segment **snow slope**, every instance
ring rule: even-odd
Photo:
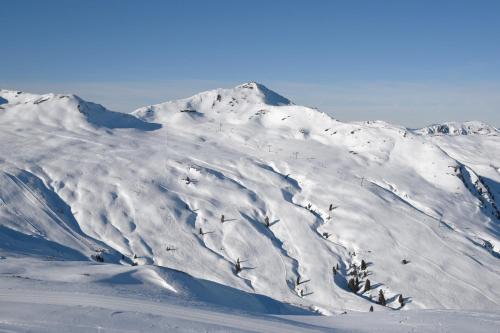
[[[317,332],[312,325],[302,324],[292,325],[285,320],[279,320],[268,315],[284,312],[308,315],[306,311],[290,307],[264,297],[259,297],[207,281],[194,279],[183,273],[149,266],[139,266],[135,267],[118,265],[85,263],[71,261],[51,262],[22,258],[6,258],[0,267],[2,282],[0,289],[0,331],[29,332],[35,331],[40,332],[138,331],[159,332],[227,331],[236,332]],[[215,306],[212,301],[209,308],[202,301],[214,293],[224,293],[227,300],[237,298],[240,306],[229,311]],[[172,280],[175,284],[169,285],[166,280]]]
[[[166,268],[185,272],[190,277],[174,275],[159,280],[171,286],[193,278],[214,284],[198,290],[192,282],[183,287],[187,298],[217,290],[200,301],[230,307],[252,294],[267,297],[263,305],[245,305],[250,311],[292,313],[301,309],[326,314],[366,310],[373,305],[376,312],[395,310],[449,309],[496,312],[500,311],[499,260],[500,137],[482,125],[464,135],[426,135],[435,133],[454,134],[456,130],[412,130],[378,121],[342,123],[315,109],[299,106],[259,84],[250,82],[231,89],[216,89],[181,100],[140,108],[131,115],[113,112],[75,96],[30,94],[0,90],[0,255],[9,258],[31,258],[27,265],[34,268],[47,258],[57,271],[69,260],[78,267],[102,256],[105,263],[91,265],[131,269],[144,267],[163,275]],[[359,276],[361,289],[369,278],[372,289],[353,293],[348,288],[352,264],[359,266],[364,259],[368,272]],[[388,302],[386,307],[375,304],[382,289]],[[234,297],[226,297],[226,288],[236,293]],[[397,300],[401,293],[405,300],[402,308]],[[146,279],[145,286],[159,279]],[[235,270],[239,261],[242,271]]]
[[[0,331],[5,332],[219,332],[257,332],[261,333],[328,332],[495,332],[500,323],[500,314],[491,312],[476,312],[455,310],[383,311],[339,314],[325,317],[290,309],[280,303],[216,284],[191,278],[182,273],[154,266],[128,266],[69,261],[59,262],[27,258],[4,258],[0,268]],[[224,307],[213,304],[213,293],[223,293],[228,300],[235,296],[232,307]],[[166,280],[175,282],[171,286]]]

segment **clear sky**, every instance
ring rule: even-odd
[[[130,111],[140,106],[188,96],[202,90],[232,86],[248,81],[260,82],[297,103],[317,107],[342,120],[380,119],[413,127],[448,120],[481,120],[500,127],[500,0],[474,0],[315,1],[228,0],[196,1],[127,1],[123,0],[41,1],[5,0],[0,3],[0,88],[37,92],[71,92],[119,111]]]

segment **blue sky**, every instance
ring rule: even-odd
[[[441,121],[479,119],[500,127],[500,1],[415,1],[259,1],[55,1],[18,1],[1,2],[0,39],[0,87],[38,92],[71,92],[119,111],[130,111],[139,106],[187,96],[202,90],[231,86],[248,81],[258,81],[298,103],[317,107],[342,120],[380,119],[413,127]]]

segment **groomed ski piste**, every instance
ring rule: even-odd
[[[232,88],[203,92],[189,98],[143,107],[129,114],[112,111],[74,95],[49,94],[39,95],[0,89],[0,331],[13,332],[469,332],[497,332],[500,325],[500,131],[480,122],[438,124],[419,129],[410,129],[380,121],[342,122],[316,109],[298,105],[258,83],[251,82]]]

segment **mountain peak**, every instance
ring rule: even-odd
[[[222,88],[201,92],[190,97],[186,98],[143,107],[136,110],[132,113],[141,119],[151,121],[161,121],[172,120],[170,116],[188,112],[192,115],[200,115],[207,112],[226,113],[236,112],[240,117],[245,116],[246,112],[255,113],[255,108],[260,109],[270,106],[289,106],[294,104],[290,100],[271,90],[262,84],[255,82],[247,82],[231,88]]]
[[[276,106],[285,105],[289,105],[294,104],[290,100],[275,92],[269,89],[265,86],[257,82],[252,81],[237,86],[232,90],[248,90],[253,91],[256,96],[261,98],[263,103],[266,104]]]

